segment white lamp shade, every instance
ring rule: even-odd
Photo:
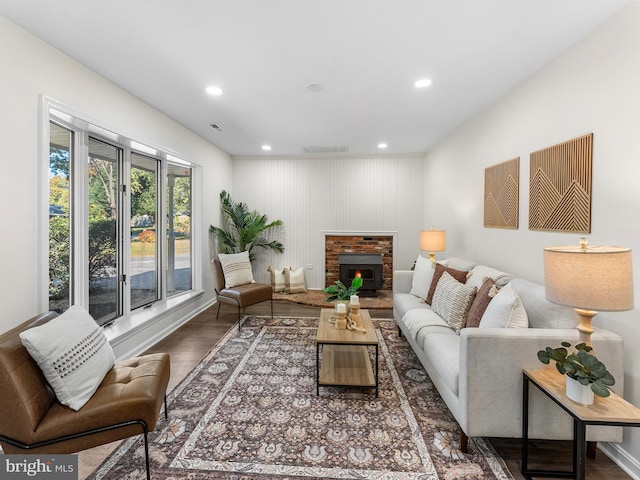
[[[443,230],[436,230],[433,229],[429,230],[420,230],[420,250],[424,251],[433,252],[441,252],[446,250],[446,232]]]
[[[611,246],[592,246],[585,248],[576,245],[570,246],[548,247],[544,249],[544,265],[546,298],[555,303],[585,310],[602,311],[620,311],[632,309],[634,305],[631,249]]]

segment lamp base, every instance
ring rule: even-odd
[[[591,346],[591,335],[594,331],[592,327],[592,319],[596,316],[598,312],[591,310],[587,310],[575,308],[577,309],[573,309],[578,313],[579,319],[579,323],[576,328],[580,331],[579,343],[584,343],[589,346]]]
[[[433,263],[435,262],[435,252],[429,252],[429,258],[432,264]]]

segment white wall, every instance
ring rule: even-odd
[[[634,280],[636,304],[640,305],[640,203],[640,30],[640,3],[633,2],[596,31],[449,137],[427,154],[425,162],[425,218],[436,218],[439,226],[447,229],[447,239],[453,254],[492,265],[539,282],[543,280],[542,251],[544,246],[576,243],[581,235],[530,231],[528,227],[529,153],[592,132],[594,136],[591,234],[586,236],[591,244],[611,244],[631,247],[634,252]],[[520,156],[520,225],[518,230],[489,229],[483,227],[484,168]],[[639,308],[629,312],[599,314],[593,324],[615,331],[625,339],[625,398],[640,407],[640,391]],[[626,429],[624,441],[614,455],[630,455],[635,475],[640,474],[640,429]]]
[[[284,228],[277,238],[285,244],[285,251],[282,255],[276,254],[263,255],[254,267],[254,274],[260,281],[268,281],[267,266],[300,268],[311,264],[313,269],[305,271],[306,286],[310,288],[324,288],[324,232],[359,232],[368,233],[385,232],[396,235],[397,243],[393,255],[395,268],[409,269],[415,260],[418,246],[418,231],[423,228],[422,221],[422,155],[398,157],[342,158],[327,157],[298,159],[292,158],[234,158],[233,200],[246,202],[249,207],[268,215],[271,220],[278,219],[284,221]]]
[[[38,226],[38,175],[39,109],[40,95],[47,95],[83,114],[103,126],[133,136],[140,141],[172,150],[191,162],[202,165],[204,190],[202,202],[193,208],[202,208],[203,222],[206,226],[217,221],[219,214],[217,192],[231,184],[232,165],[229,156],[182,126],[4,18],[0,17],[0,130],[2,141],[0,203],[3,215],[3,233],[0,237],[0,303],[2,310],[0,317],[0,331],[4,331],[39,312],[37,286],[42,280],[38,275],[37,254],[39,249]],[[213,299],[212,280],[208,260],[207,228],[201,228],[204,249],[201,269],[204,275],[204,295],[198,302],[202,306]]]

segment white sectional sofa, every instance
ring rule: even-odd
[[[462,430],[461,447],[466,448],[466,438],[479,436],[520,438],[522,430],[522,368],[554,368],[553,364],[545,366],[537,358],[537,352],[548,346],[557,347],[563,340],[575,345],[578,339],[577,315],[572,309],[559,306],[546,300],[543,286],[484,266],[454,258],[442,262],[451,268],[469,272],[467,283],[478,285],[489,276],[496,280],[496,286],[509,285],[526,313],[525,324],[517,328],[486,327],[492,320],[483,315],[479,328],[462,327],[458,333],[424,301],[425,285],[432,283],[433,271],[424,270],[432,267],[429,261],[419,256],[415,271],[395,271],[393,278],[393,312],[401,334],[405,336]],[[531,388],[529,438],[560,439],[573,439],[572,419],[536,388]],[[605,364],[616,380],[613,390],[621,396],[623,391],[623,339],[612,332],[596,329],[592,337],[594,352]],[[622,428],[589,426],[587,434],[590,441],[622,441]],[[488,314],[496,297],[494,296],[486,310]]]

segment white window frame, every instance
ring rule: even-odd
[[[195,297],[201,296],[203,292],[202,268],[203,242],[202,213],[198,207],[201,203],[202,195],[201,167],[186,160],[178,153],[150,142],[142,141],[134,135],[120,133],[122,129],[109,128],[53,98],[43,95],[40,102],[39,149],[39,195],[38,202],[40,215],[38,231],[38,278],[42,279],[37,286],[38,306],[40,311],[47,311],[49,307],[49,167],[50,121],[54,121],[74,132],[74,148],[75,162],[73,173],[80,178],[87,178],[87,162],[83,161],[88,155],[88,135],[113,142],[125,148],[125,175],[130,172],[129,153],[132,149],[147,154],[144,147],[157,151],[155,157],[161,161],[158,172],[160,176],[159,189],[161,211],[158,213],[157,228],[163,236],[159,243],[162,252],[160,260],[162,267],[158,272],[161,277],[161,298],[148,309],[130,310],[130,293],[127,287],[123,298],[123,315],[117,318],[115,324],[119,325],[109,337],[115,336],[138,324],[160,316]],[[165,202],[167,183],[167,167],[169,163],[182,166],[188,166],[191,170],[191,290],[168,297],[166,290],[166,268],[167,264]],[[88,256],[88,189],[85,181],[75,181],[70,200],[74,210],[74,220],[71,230],[74,251],[72,293],[72,303],[88,309],[89,299],[87,260]],[[130,278],[130,240],[125,234],[123,247],[124,273]],[[127,195],[125,209],[129,206],[129,195]]]

